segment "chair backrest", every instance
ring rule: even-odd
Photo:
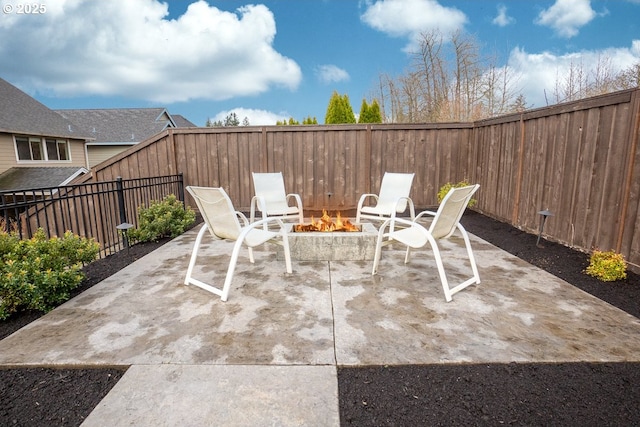
[[[237,240],[241,232],[241,226],[232,203],[224,188],[187,186],[186,189],[193,197],[204,220],[207,225],[209,230],[214,237],[221,239]]]
[[[267,212],[274,210],[280,209],[284,206],[287,206],[286,194],[283,176],[281,172],[271,173],[256,173],[252,173],[255,195],[263,198],[265,202],[266,206],[265,208]]]
[[[473,194],[479,189],[480,185],[476,184],[468,186],[456,188],[452,188],[443,199],[438,209],[429,229],[432,236],[436,239],[448,238],[455,230],[457,224],[460,220]]]
[[[385,172],[381,184],[377,205],[379,207],[385,206],[392,210],[398,198],[403,197],[409,197],[414,176],[414,173],[393,173]],[[407,203],[405,199],[397,206],[397,212],[403,212],[406,208]]]

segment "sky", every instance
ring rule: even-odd
[[[559,76],[574,63],[589,69],[604,58],[615,72],[640,62],[640,0],[449,0],[274,0],[270,1],[202,0],[44,0],[40,3],[23,0],[0,0],[0,76],[52,109],[131,108],[165,107],[171,114],[179,114],[201,127],[209,120],[222,120],[233,111],[241,121],[246,117],[251,125],[274,125],[278,120],[316,118],[322,125],[332,92],[348,96],[357,115],[363,99],[373,100],[381,75],[396,77],[407,72],[420,35],[435,29],[445,35],[455,31],[475,37],[483,55],[495,57],[497,67],[507,67],[516,74],[518,87],[530,107],[547,106]]]

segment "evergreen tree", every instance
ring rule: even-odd
[[[369,115],[370,119],[369,123],[381,123],[383,122],[382,117],[382,115],[379,103],[378,103],[377,99],[374,99],[369,107]]]
[[[520,113],[523,112],[528,109],[526,99],[524,95],[523,94],[519,94],[516,99],[514,103],[511,106],[511,111]]]
[[[369,106],[366,101],[366,99],[363,99],[362,102],[359,115],[358,122],[359,123],[370,123],[369,118]]]
[[[239,126],[240,122],[235,112],[233,112],[226,116],[223,126]]]
[[[382,123],[382,116],[380,110],[380,106],[375,98],[370,105],[363,99],[360,112],[358,123]]]
[[[309,116],[303,120],[303,125],[311,125],[318,124],[316,117],[313,117]]]
[[[279,119],[276,123],[276,125],[280,126],[295,125],[299,125],[300,123],[292,117],[291,117],[287,120],[279,121]]]
[[[222,127],[223,125],[222,121],[212,121],[209,117],[205,125],[207,127]]]
[[[334,91],[328,105],[325,120],[325,124],[333,124],[356,123],[355,117],[347,94],[341,96],[335,91]]]
[[[248,117],[245,116],[244,120],[243,118],[242,126],[249,126],[250,124]]]

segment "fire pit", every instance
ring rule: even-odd
[[[371,223],[353,224],[347,219],[343,219],[338,212],[336,221],[332,221],[324,210],[321,220],[315,221],[312,217],[311,224],[287,224],[291,258],[295,260],[306,261],[336,261],[373,260],[377,235],[377,230]],[[278,247],[278,259],[284,259],[282,247]]]
[[[317,221],[311,216],[311,224],[295,224],[290,231],[295,232],[358,232],[362,231],[362,227],[359,225],[354,225],[347,219],[343,220],[340,211],[336,215],[336,221],[333,221],[327,211],[323,209],[323,216]]]

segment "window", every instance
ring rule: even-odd
[[[19,161],[65,161],[70,160],[68,141],[64,140],[58,140],[50,138],[44,139],[37,137],[32,137],[16,136],[15,139],[17,155]]]
[[[69,160],[67,149],[67,142],[64,140],[46,139],[47,157],[49,161],[56,160]]]

